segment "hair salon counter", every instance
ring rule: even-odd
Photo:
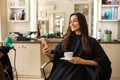
[[[25,41],[13,41],[13,43],[41,43],[40,39],[35,40]],[[45,39],[47,43],[57,43],[63,40],[64,39],[58,39],[54,38],[56,39]],[[120,44],[120,41],[114,40],[115,41],[108,42],[102,41],[98,41],[102,44],[105,44],[103,43],[108,44]]]

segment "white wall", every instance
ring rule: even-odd
[[[105,10],[109,8],[105,7],[107,8],[104,7],[104,8],[100,5],[102,5],[101,2],[102,4],[102,0],[94,0],[94,21],[93,25],[94,23],[93,32],[94,30],[93,34],[94,32],[93,36],[97,38],[98,34],[99,36],[98,31],[101,30],[101,34],[100,32],[101,36],[101,39],[103,39],[104,35],[104,30],[106,30],[107,29],[112,31],[112,40],[115,39],[120,39],[120,27],[119,29],[120,25],[120,22],[119,21],[111,21],[113,20],[109,21],[110,20],[106,21],[102,21],[101,18],[101,14],[105,14],[103,12],[107,11]],[[118,20],[120,19],[119,17],[120,17],[118,13]],[[118,11],[120,11],[120,8],[118,8]]]
[[[37,16],[36,14],[39,14],[39,11],[40,6],[42,5],[46,5],[50,4],[55,5],[55,9],[53,10],[47,10],[47,14],[52,13],[57,13],[61,12],[65,14],[65,26],[63,30],[66,31],[67,27],[68,27],[69,17],[72,12],[74,12],[74,3],[81,3],[83,1],[83,2],[88,0],[81,0],[82,1],[75,0],[77,1],[69,0],[59,0],[59,4],[57,0],[52,0],[54,1],[49,0],[30,0],[30,18],[29,22],[11,22],[7,20],[7,0],[1,0],[0,3],[1,1],[5,3],[2,4],[1,2],[0,5],[2,9],[2,17],[1,15],[2,19],[1,17],[2,21],[1,20],[2,24],[2,36],[4,36],[3,39],[10,34],[8,33],[11,32],[18,32],[25,33],[29,31],[35,31],[36,29],[37,20]],[[37,2],[38,1],[38,4],[35,3],[37,3]],[[37,10],[37,9],[38,8],[38,11],[35,10]],[[36,6],[38,5],[38,7]],[[38,12],[38,13],[35,13],[37,12]]]
[[[29,8],[30,11],[28,12],[29,14],[29,21],[27,22],[13,22],[7,21],[7,34],[9,34],[9,32],[16,32],[27,33],[29,31],[36,31],[36,1],[38,0],[30,0],[30,2],[28,3],[30,3],[28,8]]]
[[[53,25],[54,23],[52,25],[52,20],[49,19],[50,16],[49,15],[50,13],[54,13],[52,14],[57,13],[64,13],[65,15],[65,25],[63,29],[63,32],[66,32],[68,26],[69,18],[70,14],[76,11],[74,10],[75,4],[89,4],[90,0],[58,0],[60,1],[54,0],[49,1],[51,0],[38,0],[38,20],[48,20],[50,22],[49,27],[53,26],[53,27],[55,26]],[[41,10],[43,14],[48,15],[44,17],[41,17],[41,12],[40,14]],[[91,17],[90,15],[89,17],[89,21],[90,23],[87,24],[90,24],[89,26],[91,27],[91,20],[90,21]],[[89,27],[90,31],[91,31],[91,28],[90,29]],[[51,7],[54,6],[54,8]],[[90,12],[91,14],[91,9]]]
[[[4,40],[7,34],[6,35],[7,27],[7,15],[6,17],[7,13],[7,10],[6,12],[7,7],[6,4],[6,0],[0,0],[0,20],[1,18],[0,25],[0,40]]]
[[[0,42],[1,40],[1,34],[2,36],[1,31],[1,8],[0,11]]]
[[[37,21],[36,16],[36,4],[37,0],[30,0],[30,4],[28,8],[29,8],[30,12],[29,13],[29,18],[30,18],[28,22],[12,22],[8,21],[7,6],[7,0],[0,0],[0,40],[4,40],[8,35],[9,37],[9,33],[12,32],[18,32],[25,33],[29,31],[34,31],[38,28],[36,28],[36,21],[37,23],[36,19]]]
[[[50,13],[61,13],[65,14],[65,25],[63,31],[63,32],[66,31],[66,30],[68,26],[68,24],[69,20],[68,22],[70,14],[73,12],[74,12],[74,6],[72,2],[65,0],[64,1],[60,0],[58,1],[60,2],[56,1],[46,1],[38,0],[38,20],[46,20],[50,21],[50,22],[52,25],[51,21],[53,20],[49,20],[49,17],[51,16],[48,16]],[[49,7],[46,9],[41,10],[48,15],[46,16],[48,17],[45,18],[41,18],[40,16],[40,12],[42,7],[44,8],[45,6],[49,6],[50,5],[54,5],[54,9],[49,8]]]

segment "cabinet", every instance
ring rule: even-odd
[[[15,46],[16,52],[16,59],[15,56],[15,52],[12,50],[10,50],[9,54],[8,52],[10,60],[13,67],[13,72],[15,67],[14,65],[14,61],[15,59],[15,63],[18,75],[18,79],[23,80],[37,80],[41,78],[41,74],[40,69],[41,63],[40,59],[41,61],[40,54],[40,43],[13,43],[14,48]],[[16,75],[14,72],[14,76],[16,79]]]
[[[17,76],[16,77],[16,72],[14,71],[15,67],[14,65],[16,65],[17,74],[18,74],[18,79],[21,80],[43,80],[42,76],[41,75],[40,67],[46,62],[49,60],[48,57],[47,57],[42,53],[41,44],[39,43],[33,43],[35,42],[31,43],[27,42],[26,43],[16,42],[18,43],[13,43],[13,47],[14,46],[16,50],[16,55],[14,51],[15,50],[10,50],[8,54],[13,68],[13,71],[15,80],[17,80],[16,78]],[[51,70],[52,63],[46,67],[46,72],[49,76],[49,74]],[[54,47],[58,44],[54,42],[55,43],[48,43],[48,45],[50,49],[54,49]]]
[[[29,0],[7,0],[7,7],[8,11],[7,9],[8,13],[8,21],[17,22],[25,22],[29,21]]]
[[[92,14],[92,1],[78,1],[80,2],[75,1],[74,4],[74,12],[80,12],[84,14],[88,23],[90,35],[91,33],[91,28],[92,24],[91,26],[92,15],[91,12]]]
[[[120,26],[119,27],[120,23],[120,17],[119,13],[120,11],[120,7],[119,0],[98,0],[98,20],[97,31],[101,30],[102,37],[103,37],[104,31],[105,30],[107,29],[112,31],[112,39],[119,39],[120,37],[119,33],[120,34],[119,28]]]
[[[119,52],[120,46],[120,44],[114,44],[110,43],[108,44],[102,43],[101,45],[105,51],[111,61],[112,65],[112,73],[111,80],[120,80],[120,68],[119,70],[120,66],[119,60],[120,56]]]

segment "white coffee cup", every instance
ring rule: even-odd
[[[64,52],[64,55],[65,59],[71,60],[73,56],[73,52]]]

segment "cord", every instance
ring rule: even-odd
[[[7,71],[9,68],[9,66],[5,66],[4,72],[7,74],[6,80],[10,80],[10,77],[8,72]]]
[[[18,75],[16,67],[16,49],[14,48],[12,49],[15,51],[14,60],[14,68],[16,75],[16,80],[18,80]]]

